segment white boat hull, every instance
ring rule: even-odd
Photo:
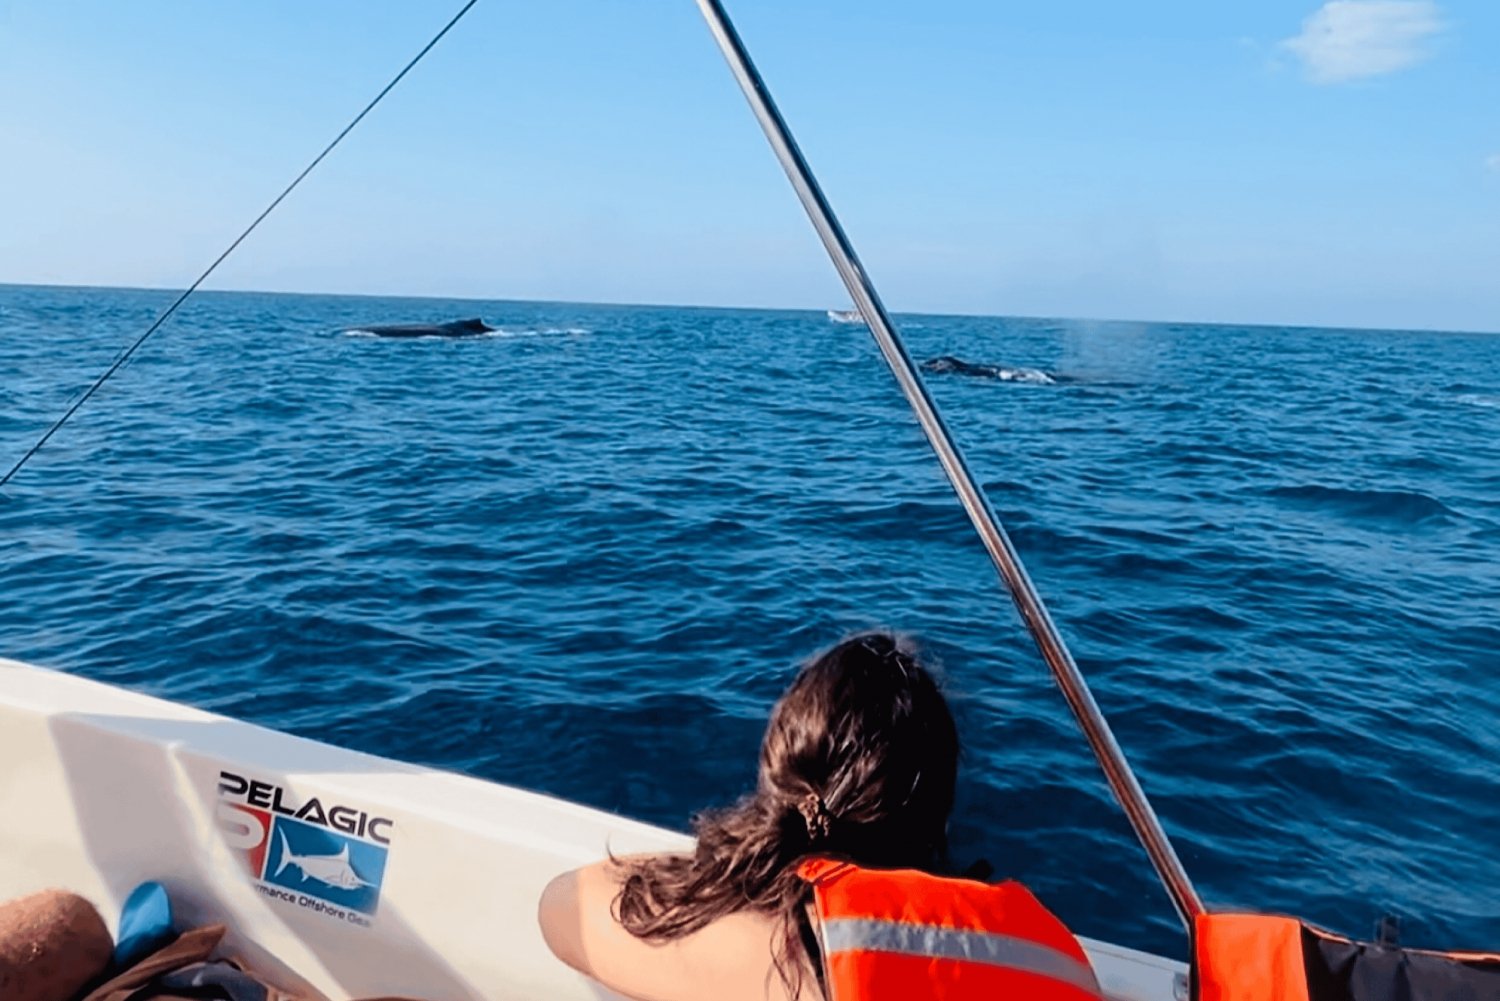
[[[557,962],[543,944],[535,919],[537,897],[552,876],[605,854],[681,848],[690,840],[676,833],[534,793],[325,745],[59,673],[0,659],[0,901],[52,886],[74,890],[93,900],[112,926],[127,893],[144,880],[165,884],[183,924],[229,923],[228,949],[287,985],[313,989],[334,998],[400,993],[433,1001],[584,999],[615,997]],[[1182,964],[1130,950],[1085,940],[1106,992],[1122,1001],[1172,1001]]]

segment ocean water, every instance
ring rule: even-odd
[[[765,712],[801,657],[855,629],[882,624],[912,633],[941,664],[966,743],[954,851],[1026,880],[1079,932],[1170,955],[1185,953],[1180,927],[864,329],[816,313],[211,293],[193,299],[0,495],[0,652],[334,743],[526,786],[669,826],[749,788]],[[1294,912],[1342,932],[1365,936],[1384,911],[1402,915],[1408,944],[1500,947],[1500,338],[1479,335],[916,316],[901,319],[914,354],[1047,373],[1055,382],[931,374],[931,388],[1014,538],[1203,896],[1212,903]],[[0,463],[6,468],[171,297],[154,291],[0,287]],[[477,340],[391,340],[347,334],[344,327],[478,316],[503,329]]]

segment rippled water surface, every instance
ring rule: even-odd
[[[347,746],[473,773],[680,828],[690,811],[748,788],[765,711],[800,657],[858,627],[887,624],[916,634],[943,664],[968,746],[954,841],[960,860],[980,855],[1029,882],[1082,933],[1176,955],[1184,950],[1173,915],[864,329],[807,313],[216,293],[194,299],[0,496],[0,652]],[[1409,943],[1500,947],[1500,337],[911,316],[902,323],[915,355],[1048,373],[1054,384],[935,373],[929,383],[1058,620],[1204,897],[1215,902],[1289,911],[1361,936],[1386,909],[1404,915]],[[160,292],[0,287],[0,463],[7,467],[171,297]],[[472,340],[388,340],[343,333],[343,327],[480,316],[503,330]]]

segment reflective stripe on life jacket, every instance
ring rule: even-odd
[[[970,880],[945,878],[914,870],[871,870],[832,860],[816,859],[799,866],[799,874],[813,885],[829,1001],[892,1001],[919,998],[940,1001],[1023,998],[1033,1001],[1098,1001],[1102,996],[1094,973],[1077,939],[1019,883],[985,884]]]

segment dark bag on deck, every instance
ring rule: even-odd
[[[1337,936],[1289,917],[1250,914],[1218,913],[1199,915],[1194,926],[1193,998],[1197,1001],[1500,1001],[1500,953],[1442,952],[1401,948],[1393,944],[1359,942]]]

